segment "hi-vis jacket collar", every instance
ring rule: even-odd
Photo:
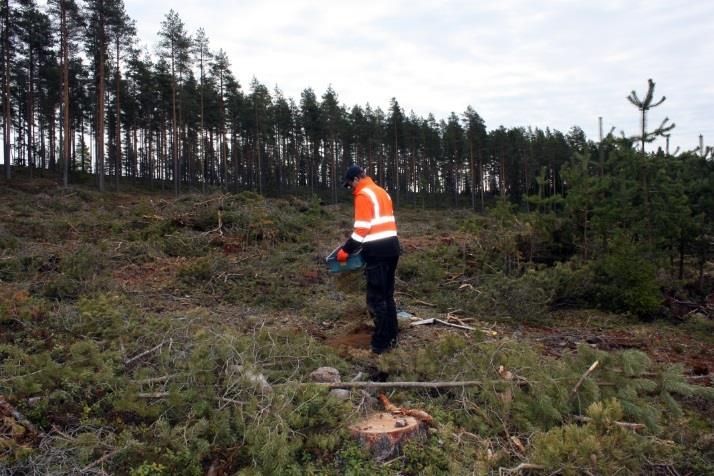
[[[368,185],[376,185],[370,177],[365,177],[360,180],[359,180],[357,184],[354,188],[353,191],[353,195],[357,196],[364,187]]]
[[[354,230],[350,238],[360,243],[366,243],[397,236],[397,230],[393,211],[391,198],[386,191],[374,183],[371,178],[365,177],[359,181],[353,192],[355,199],[355,215]]]

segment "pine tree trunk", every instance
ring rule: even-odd
[[[641,151],[644,156],[645,150],[646,128],[646,110],[643,106],[642,110],[641,127]]]
[[[228,188],[228,173],[227,160],[225,148],[226,147],[225,126],[225,111],[223,89],[223,71],[221,71],[220,78],[220,122],[221,120],[220,129],[220,158],[223,171],[222,184],[222,190],[225,192]]]
[[[154,177],[152,159],[152,143],[153,135],[150,127],[147,131],[148,135],[148,144],[147,167],[147,172],[149,176],[150,189],[153,190],[154,182]]]
[[[80,121],[80,136],[81,158],[81,169],[82,173],[85,173],[85,162],[86,160],[84,136],[84,124],[85,126],[84,115]]]
[[[262,194],[262,168],[261,164],[260,143],[260,131],[258,119],[257,104],[256,106],[255,116],[256,124],[256,149],[255,164],[257,168],[258,194]]]
[[[104,104],[105,96],[105,51],[104,18],[100,8],[99,26],[100,30],[99,59],[99,76],[97,88],[97,100],[96,119],[97,123],[96,138],[96,166],[98,178],[98,187],[100,192],[104,192],[104,154],[105,150],[104,137],[105,129],[104,116],[105,108]]]
[[[285,147],[285,139],[279,132],[276,136],[277,154],[276,162],[277,168],[276,167],[277,176],[278,194],[282,196],[283,188],[283,164],[282,164]]]
[[[63,106],[61,103],[59,113],[57,117],[59,136],[59,144],[60,149],[58,150],[59,154],[58,161],[63,161],[64,132],[63,119]],[[63,165],[63,162],[59,162],[59,165]]]
[[[179,88],[183,83],[183,71],[179,70],[178,82],[176,91],[177,95],[177,106],[178,110],[177,123],[177,151],[178,159],[179,193],[180,191],[181,183],[187,182],[186,169],[186,142],[185,125],[183,119],[183,100],[184,96],[183,91]]]
[[[201,159],[203,171],[202,184],[202,191],[205,195],[206,191],[207,171],[205,150],[206,146],[204,119],[205,108],[204,107],[204,80],[203,57],[204,50],[203,49],[203,45],[201,45],[200,56],[200,130],[201,152]]]
[[[45,139],[44,122],[40,114],[38,122],[40,142],[40,175],[43,176],[43,171],[46,165],[46,160]]]
[[[120,104],[120,73],[119,64],[120,60],[119,51],[119,47],[120,35],[117,34],[116,39],[116,69],[115,73],[116,91],[116,106],[115,145],[115,190],[118,191],[119,185],[119,178],[122,169],[121,162],[121,123],[120,125],[121,118],[120,113],[121,109]]]
[[[482,157],[482,149],[477,152],[478,162],[478,175],[480,195],[480,199],[481,205],[480,210],[482,214],[485,209],[484,189],[483,184],[483,180]]]
[[[161,189],[164,190],[166,178],[167,169],[168,165],[167,150],[167,133],[165,121],[165,118],[162,118],[161,125],[160,139],[159,152],[159,178],[161,185]]]
[[[69,87],[68,58],[69,54],[67,17],[66,4],[66,0],[61,0],[61,18],[62,40],[62,58],[63,64],[62,71],[63,93],[63,126],[64,130],[63,145],[63,186],[68,187],[69,171],[70,145],[70,127],[69,104]]]
[[[499,165],[499,190],[501,198],[505,198],[505,194],[506,190],[505,189],[506,185],[505,176],[505,152],[503,147],[501,147]]]
[[[3,5],[3,17],[4,21],[3,34],[3,53],[4,78],[3,93],[3,115],[4,121],[3,125],[4,129],[3,139],[4,167],[4,175],[8,181],[11,177],[11,116],[10,93],[10,41],[9,37],[10,31],[10,11],[9,0],[4,0]]]
[[[136,178],[137,174],[137,170],[138,152],[137,146],[138,148],[137,129],[138,129],[135,124],[132,128],[133,138],[133,154],[131,162],[131,176]]]
[[[336,167],[337,169],[336,150],[336,141],[333,134],[333,137],[331,142],[332,162],[332,171],[331,184],[333,200],[333,203],[337,204],[337,174]]]
[[[476,203],[475,199],[476,193],[476,181],[474,164],[473,149],[473,142],[469,140],[469,161],[471,184],[471,205],[473,210],[476,210]]]
[[[233,167],[233,185],[234,193],[238,193],[239,161],[238,161],[240,149],[239,148],[236,132],[235,129],[231,135],[231,139],[232,143],[231,152]]]
[[[394,182],[395,198],[395,202],[397,209],[399,206],[399,160],[398,137],[398,124],[395,116],[394,133]]]
[[[70,170],[77,170],[76,161],[76,125],[72,123],[71,126],[71,143],[70,147],[72,159],[71,162],[71,166]]]
[[[34,128],[33,130],[34,122],[34,64],[33,51],[32,47],[29,47],[29,61],[28,68],[29,66],[28,103],[28,141],[27,145],[28,165],[30,177],[32,177],[34,165]]]
[[[172,83],[172,149],[174,189],[175,195],[177,198],[180,192],[179,187],[179,175],[178,150],[177,117],[176,94],[175,58],[175,47],[173,39],[171,41],[171,61]]]
[[[55,171],[56,155],[56,144],[55,140],[56,136],[55,126],[56,128],[55,119],[55,110],[53,105],[52,117],[51,115],[50,122],[49,143],[50,149],[48,169],[53,172]]]

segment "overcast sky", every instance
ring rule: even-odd
[[[129,15],[136,20],[140,41],[153,53],[161,20],[171,8],[176,9],[190,34],[203,26],[214,50],[222,48],[228,53],[234,73],[246,91],[253,77],[272,89],[276,85],[297,101],[303,88],[312,87],[319,97],[331,83],[343,104],[388,108],[390,98],[395,96],[404,110],[422,116],[433,113],[438,120],[473,106],[486,122],[488,129],[518,126],[550,127],[566,132],[572,125],[580,125],[591,139],[598,140],[598,115],[603,117],[606,132],[613,126],[631,136],[638,131],[638,112],[625,98],[633,88],[643,97],[649,77],[656,81],[656,97],[667,96],[665,103],[650,113],[653,128],[666,116],[677,125],[670,141],[686,150],[697,146],[700,132],[708,145],[714,143],[714,2],[706,0],[603,0],[591,1],[542,0],[538,2],[515,0],[481,1],[363,0],[355,1],[269,0],[126,0]]]

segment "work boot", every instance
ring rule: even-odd
[[[386,347],[378,347],[372,346],[371,348],[373,353],[378,354],[386,353],[387,352],[397,347],[398,343],[397,338],[393,338]]]

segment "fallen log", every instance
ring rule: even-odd
[[[124,362],[125,367],[128,368],[132,367],[134,364],[143,358],[155,352],[160,350],[167,341],[163,341],[152,348],[145,351],[135,356],[128,359]]]
[[[416,326],[432,324],[437,323],[448,326],[465,330],[473,331],[475,328],[470,326],[464,325],[455,324],[436,318],[429,318],[423,320],[417,321],[410,324],[412,327]]]
[[[145,393],[138,393],[136,394],[137,398],[156,399],[164,398],[170,395],[170,393],[168,392],[147,392]]]
[[[98,459],[86,466],[81,470],[81,473],[85,473],[92,469],[101,465],[109,460],[127,448],[117,448],[104,455]]]
[[[296,385],[303,386],[308,386],[313,385],[331,389],[338,388],[350,389],[353,388],[426,388],[431,389],[490,385],[495,384],[503,384],[508,382],[504,380],[471,380],[469,381],[445,381],[423,382],[404,381],[386,382],[375,382],[371,381],[361,382],[310,383],[297,383]],[[534,382],[523,380],[512,382],[521,385],[527,385]],[[294,383],[285,383],[284,385],[295,385]]]
[[[512,468],[502,468],[504,467],[499,468],[499,476],[503,476],[513,474],[519,474],[525,470],[542,470],[546,468],[544,466],[530,463],[521,463],[517,466]]]
[[[587,370],[580,378],[574,387],[571,392],[571,394],[575,395],[582,384],[594,370],[598,367],[599,363],[600,362],[596,360]]]
[[[163,383],[176,376],[177,375],[165,375],[163,376],[143,379],[141,380],[134,380],[133,383],[135,383],[139,385],[150,385],[156,383]]]
[[[635,430],[639,430],[647,427],[643,424],[617,421],[612,422],[619,427]],[[592,420],[592,418],[585,416],[577,415],[573,417],[576,421],[586,422],[586,423]]]

